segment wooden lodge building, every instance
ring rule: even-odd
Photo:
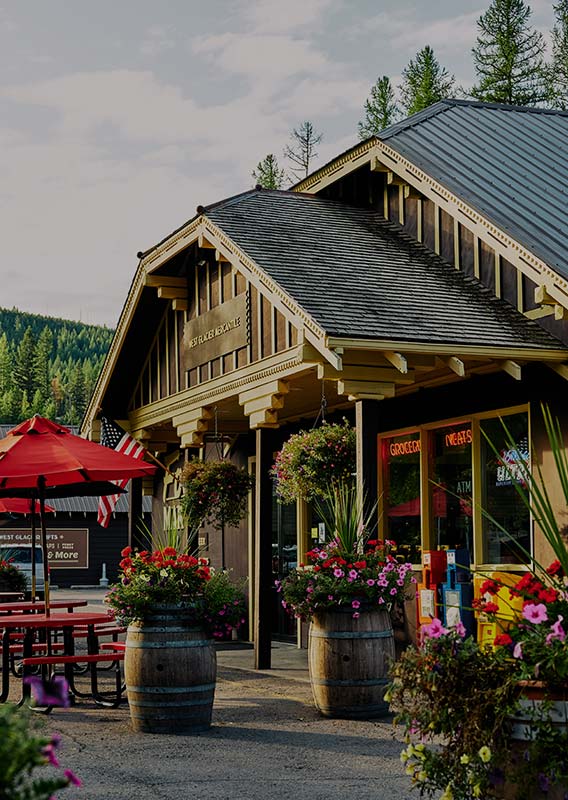
[[[167,465],[207,450],[207,442],[219,441],[229,457],[257,474],[250,515],[236,531],[203,531],[199,543],[216,566],[223,560],[238,575],[248,575],[257,666],[270,666],[270,634],[295,634],[294,624],[277,613],[272,580],[300,561],[318,530],[311,508],[276,504],[269,472],[275,453],[292,432],[314,425],[324,397],[328,420],[347,418],[357,427],[357,478],[371,498],[379,498],[379,533],[399,541],[418,565],[422,551],[466,546],[475,565],[517,571],[523,556],[480,511],[483,506],[524,547],[547,558],[537,529],[518,501],[511,480],[500,472],[484,434],[503,449],[502,416],[518,444],[506,454],[512,465],[520,450],[540,465],[560,506],[552,459],[543,435],[540,406],[543,401],[565,420],[568,395],[568,113],[452,100],[442,101],[346,151],[288,191],[251,190],[205,208],[151,249],[143,252],[107,358],[83,424],[84,433],[97,438],[100,409],[123,424]],[[167,476],[144,488],[154,496],[153,525],[171,524],[180,487]]]

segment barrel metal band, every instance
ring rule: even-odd
[[[215,683],[209,683],[209,684],[186,686],[170,686],[166,687],[160,686],[135,686],[127,685],[127,691],[132,692],[139,692],[145,694],[155,693],[156,694],[166,694],[200,692],[215,690]]]
[[[175,699],[171,700],[166,700],[157,697],[143,700],[131,699],[129,697],[129,703],[130,709],[142,708],[146,707],[151,708],[170,708],[174,709],[183,707],[187,708],[201,706],[207,706],[212,704],[212,698],[210,697],[202,699],[192,700],[179,700]]]
[[[313,684],[325,686],[350,687],[369,686],[383,686],[390,682],[386,679],[371,679],[367,680],[361,679],[351,679],[347,680],[335,679],[319,679],[312,677],[310,679]]]
[[[154,642],[144,641],[141,642],[137,641],[127,640],[127,648],[147,649],[158,648],[193,648],[198,647],[211,646],[211,640],[192,640],[170,641],[158,641]]]
[[[310,637],[326,639],[367,639],[390,638],[394,635],[392,629],[388,629],[384,631],[345,632],[334,632],[320,633],[316,631],[310,631],[309,635]]]

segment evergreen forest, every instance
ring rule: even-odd
[[[65,424],[79,424],[81,420],[112,338],[113,330],[109,328],[22,312],[14,308],[10,310],[0,308],[0,423],[16,423],[36,413]]]

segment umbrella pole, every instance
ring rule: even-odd
[[[35,557],[36,537],[35,510],[36,501],[32,494],[30,502],[31,530],[31,567],[32,571],[31,580],[31,599],[34,603],[36,599],[36,587],[37,583],[36,578],[36,561]]]
[[[44,589],[45,611],[46,616],[50,616],[50,603],[49,580],[48,552],[47,547],[47,538],[45,514],[45,503],[44,486],[42,482],[40,485],[39,499],[40,505],[40,518],[42,541],[43,562],[44,576]]]

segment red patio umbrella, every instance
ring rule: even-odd
[[[0,497],[27,497],[39,501],[42,538],[42,546],[45,570],[45,593],[46,613],[49,613],[49,583],[47,565],[47,541],[45,519],[45,497],[56,497],[118,494],[119,488],[110,481],[154,475],[156,467],[75,435],[67,428],[37,415],[10,430],[5,438],[0,441]]]
[[[40,505],[37,501],[30,501],[25,498],[17,497],[15,498],[0,498],[0,513],[22,514],[39,513]],[[45,512],[53,512],[56,510],[45,503]]]

